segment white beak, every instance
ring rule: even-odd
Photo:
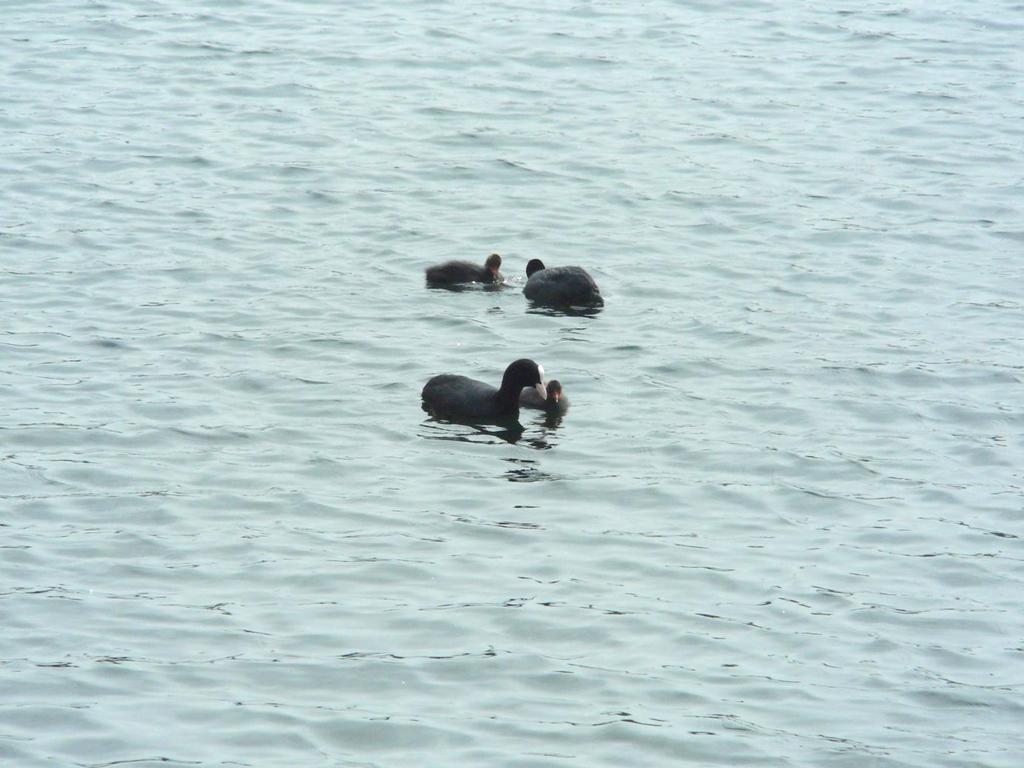
[[[537,391],[542,401],[547,399],[547,393],[545,383],[541,382],[534,385],[535,390]]]

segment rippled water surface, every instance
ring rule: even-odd
[[[0,23],[0,671],[0,762],[4,765],[395,766],[1019,766],[1024,749],[1024,522],[1024,204],[1024,5],[994,0],[972,3],[428,2],[5,2]],[[574,403],[561,424],[524,411],[521,432],[434,422],[420,409],[420,387],[446,370],[495,382],[517,357],[538,359]],[[521,293],[527,259],[586,266],[604,290],[606,308],[589,316],[528,308]],[[450,257],[481,260],[493,250],[504,255],[505,290],[428,291],[422,269]]]

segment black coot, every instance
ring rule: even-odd
[[[529,359],[518,359],[505,369],[500,390],[483,382],[454,374],[441,374],[430,379],[422,389],[423,407],[438,417],[459,421],[486,422],[514,419],[518,416],[520,393],[525,386],[534,388],[543,400],[548,396],[543,382],[543,367]]]
[[[520,406],[543,410],[550,414],[557,415],[564,415],[569,407],[569,400],[563,396],[560,381],[552,380],[546,384],[546,398],[541,398],[535,388],[529,387],[522,389],[520,396]]]
[[[452,285],[475,282],[486,283],[502,282],[503,278],[499,270],[501,265],[501,257],[496,253],[489,256],[483,266],[467,261],[452,261],[426,268],[426,279],[428,284],[434,286]]]
[[[523,291],[527,299],[537,304],[552,306],[603,306],[603,299],[596,283],[586,271],[576,266],[546,268],[539,259],[532,259],[527,266],[528,280]]]

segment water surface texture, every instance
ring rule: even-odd
[[[1024,331],[1024,7],[1019,2],[799,3],[610,2],[60,2],[5,2],[0,23],[0,759],[4,766],[833,766],[1021,766],[1024,678]],[[420,408],[419,389],[435,373],[461,372],[496,384],[509,361],[534,357],[574,402],[561,424],[524,411],[521,432],[430,421]],[[520,293],[527,259],[588,267],[605,293],[602,312],[562,315],[528,307]],[[503,291],[426,289],[423,267],[450,258],[482,259],[497,250],[511,285]]]

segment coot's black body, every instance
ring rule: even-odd
[[[452,261],[426,268],[426,279],[428,284],[434,286],[454,285],[473,282],[488,283],[502,282],[503,278],[500,272],[501,259],[498,254],[491,254],[483,266],[467,261]]]
[[[603,306],[603,299],[596,283],[586,271],[576,266],[546,268],[539,259],[532,259],[527,266],[528,280],[523,291],[526,298],[537,304],[549,306]]]
[[[520,393],[524,387],[534,388],[543,400],[548,396],[543,381],[543,368],[532,360],[520,359],[510,364],[504,372],[501,387],[497,389],[483,382],[454,374],[442,374],[429,379],[422,391],[424,408],[440,418],[478,423],[494,422],[518,418]]]
[[[546,398],[541,398],[538,392],[532,387],[522,389],[520,396],[520,406],[543,410],[552,415],[564,415],[569,407],[569,401],[562,393],[562,388],[558,380],[551,380],[546,385]]]

